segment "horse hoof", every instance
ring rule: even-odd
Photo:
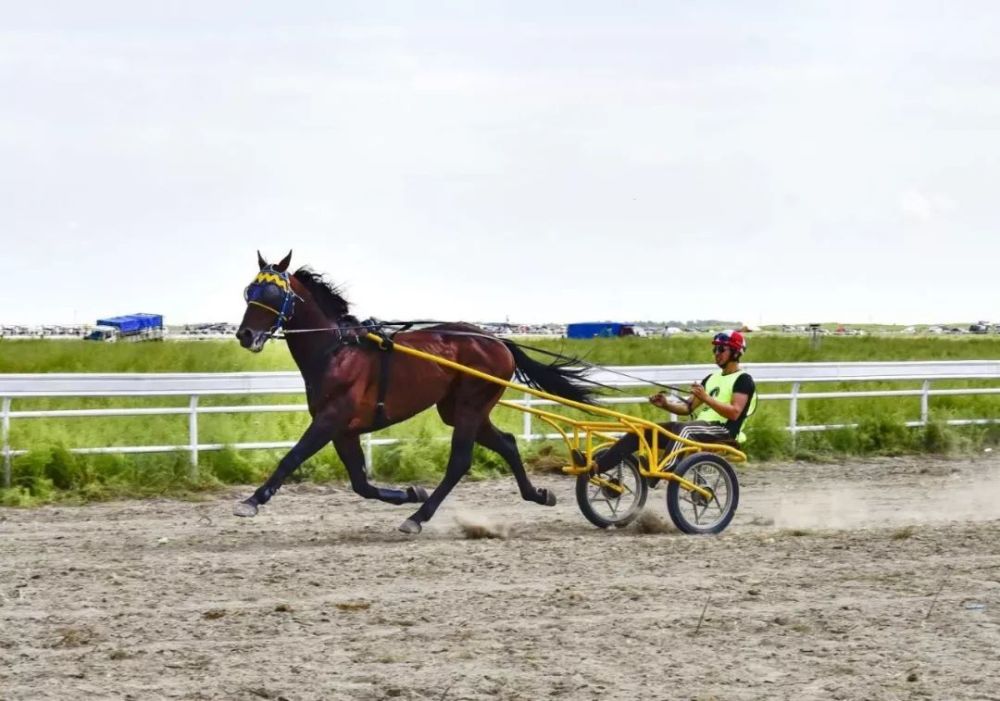
[[[418,485],[413,485],[407,488],[412,502],[417,503],[422,503],[428,501],[428,493],[426,489]]]
[[[236,504],[233,512],[235,516],[242,517],[252,517],[258,514],[258,506],[252,502],[248,500]]]
[[[545,498],[544,505],[550,507],[556,505],[557,501],[556,496],[554,492],[550,490],[545,490]]]
[[[420,524],[412,519],[407,519],[399,526],[398,530],[406,534],[415,535],[420,533],[422,529]]]

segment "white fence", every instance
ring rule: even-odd
[[[302,378],[298,373],[126,374],[0,374],[0,443],[4,464],[3,485],[10,486],[11,458],[28,451],[10,444],[11,421],[59,417],[188,415],[188,444],[75,448],[76,453],[148,453],[188,451],[193,472],[196,468],[200,451],[221,450],[225,445],[199,443],[198,418],[202,414],[306,411],[306,404],[199,406],[199,397],[218,395],[244,396],[305,393]],[[1000,394],[1000,387],[972,387],[956,389],[932,389],[934,381],[968,380],[986,384],[991,380],[1000,380],[1000,361],[931,361],[913,362],[745,364],[759,386],[760,401],[789,400],[788,430],[793,433],[848,427],[853,424],[821,425],[799,425],[798,402],[804,399],[830,399],[864,397],[920,397],[920,415],[906,424],[919,427],[930,421],[930,396]],[[614,367],[592,373],[591,378],[605,385],[649,391],[649,383],[686,386],[715,369],[713,365],[691,365]],[[140,397],[144,396],[185,396],[189,399],[187,407],[106,408],[102,409],[14,410],[16,400],[43,397]],[[803,383],[855,383],[872,381],[921,382],[920,389],[825,392],[802,392]],[[291,441],[239,443],[228,446],[238,450],[286,448],[295,444]],[[645,403],[647,394],[606,398],[602,403],[612,405]],[[531,414],[524,413],[521,439],[531,440],[549,436],[534,433]],[[366,435],[364,442],[369,466],[372,462],[372,446],[397,442]],[[997,423],[992,417],[946,421],[950,425]],[[791,384],[790,392],[766,394],[766,384]],[[520,401],[528,407],[553,403],[527,395]]]

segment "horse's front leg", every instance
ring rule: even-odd
[[[474,430],[457,424],[452,436],[451,451],[443,479],[417,511],[402,523],[399,527],[400,531],[410,534],[416,534],[421,532],[423,523],[429,520],[434,514],[441,503],[459,481],[471,468]]]
[[[268,502],[292,472],[321,449],[329,440],[334,428],[334,422],[328,414],[316,415],[303,435],[293,448],[282,458],[274,472],[266,482],[254,492],[253,496],[235,505],[234,512],[235,516],[247,517],[256,516],[259,506]]]
[[[365,457],[361,447],[360,438],[357,434],[339,434],[334,437],[333,444],[336,451],[346,468],[354,491],[364,498],[377,499],[393,504],[418,503],[426,501],[428,495],[424,488],[413,484],[404,490],[376,486],[370,483],[365,468]]]

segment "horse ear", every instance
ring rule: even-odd
[[[267,265],[266,261],[263,258],[258,250],[257,252],[259,269],[263,270]]]
[[[275,270],[279,272],[285,272],[289,266],[292,254],[291,249],[288,254],[275,266]]]

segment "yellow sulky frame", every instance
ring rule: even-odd
[[[748,458],[741,450],[724,444],[708,444],[691,441],[666,430],[654,422],[630,416],[604,407],[573,401],[482,372],[447,359],[393,342],[392,349],[408,355],[415,356],[481,379],[563,405],[611,419],[607,421],[579,421],[554,413],[504,400],[497,403],[509,408],[532,414],[550,425],[561,435],[571,454],[571,464],[561,468],[565,474],[579,475],[592,470],[594,452],[616,440],[615,433],[632,433],[638,436],[640,451],[645,460],[640,460],[640,473],[643,477],[673,481],[686,491],[696,493],[707,499],[712,499],[712,492],[663,468],[676,458],[690,453],[703,452],[718,454],[733,462],[745,462]],[[624,491],[621,486],[595,474],[590,477],[591,483],[619,493]],[[660,439],[675,441],[676,449],[659,458]],[[383,347],[387,339],[369,332],[367,339]],[[645,429],[651,429],[652,440],[646,440]]]

